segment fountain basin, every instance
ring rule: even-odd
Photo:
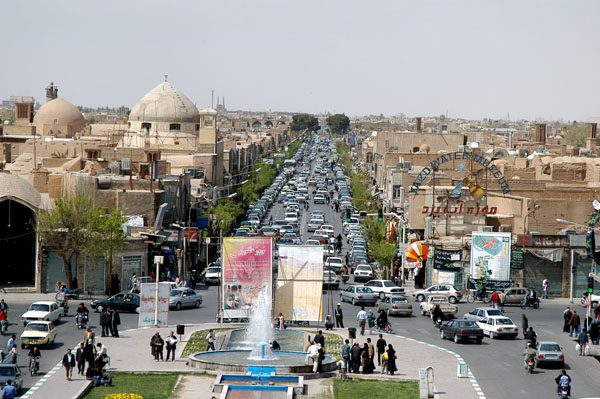
[[[219,351],[201,352],[188,356],[188,365],[196,368],[200,370],[213,371],[211,370],[245,373],[249,366],[262,367],[274,367],[277,374],[312,374],[312,365],[305,364],[306,353],[302,352],[296,352],[278,351],[274,353],[278,359],[264,360],[253,360],[248,358],[251,352],[250,350],[223,350]],[[336,371],[336,359],[326,355],[321,365],[321,371],[325,372]]]

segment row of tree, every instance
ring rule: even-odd
[[[312,131],[318,131],[320,128],[318,118],[312,115],[306,114],[297,114],[292,117],[291,130],[297,132],[305,130]],[[344,134],[349,129],[350,121],[346,115],[342,114],[336,114],[328,117],[326,121],[327,125],[333,134]]]

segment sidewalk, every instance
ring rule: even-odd
[[[456,398],[471,399],[484,398],[483,394],[478,395],[473,384],[474,378],[460,378],[456,377],[457,365],[462,359],[457,355],[431,344],[420,343],[414,340],[385,334],[384,338],[396,348],[398,358],[397,362],[398,372],[395,376],[380,375],[380,366],[373,375],[356,375],[356,378],[407,379],[418,380],[418,369],[430,366],[434,368],[434,384],[436,388],[436,398]],[[122,331],[119,338],[103,338],[102,342],[107,346],[110,359],[109,371],[142,372],[169,372],[194,373],[194,369],[186,365],[186,359],[180,359],[180,355],[184,349],[188,338],[193,331],[218,327],[218,324],[205,324],[186,327],[186,334],[177,347],[177,360],[173,362],[156,362],[151,355],[149,343],[152,336],[157,330],[165,338],[175,327],[158,329],[148,328]],[[83,377],[74,375],[72,381],[66,381],[61,365],[57,364],[49,373],[41,378],[40,382],[22,397],[33,399],[80,399],[90,387],[90,382]],[[378,334],[367,335],[363,337],[359,335],[357,341],[362,344],[368,336],[375,342]],[[336,329],[335,333],[347,338],[347,329]]]

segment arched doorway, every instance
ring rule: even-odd
[[[9,198],[5,198],[0,201],[0,255],[2,259],[0,263],[0,287],[25,286],[35,286],[35,280],[37,249],[36,214],[32,209],[16,200]]]

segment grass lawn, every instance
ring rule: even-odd
[[[121,373],[117,372],[112,374],[113,380],[113,386],[109,387],[98,386],[91,389],[84,397],[84,399],[104,399],[108,394],[121,393],[134,393],[140,395],[145,399],[167,399],[171,397],[173,389],[179,376],[175,374],[141,374]]]
[[[345,381],[336,379],[333,382],[334,399],[389,399],[393,398],[406,399],[419,399],[419,392],[418,383],[410,381],[398,381],[366,380],[354,379]]]
[[[187,342],[183,352],[182,353],[181,358],[185,358],[191,354],[199,352],[206,351],[208,343],[206,339],[209,331],[210,330],[203,330],[197,331],[192,334]],[[231,330],[229,329],[213,329],[214,335]],[[216,348],[217,350],[220,348]]]

